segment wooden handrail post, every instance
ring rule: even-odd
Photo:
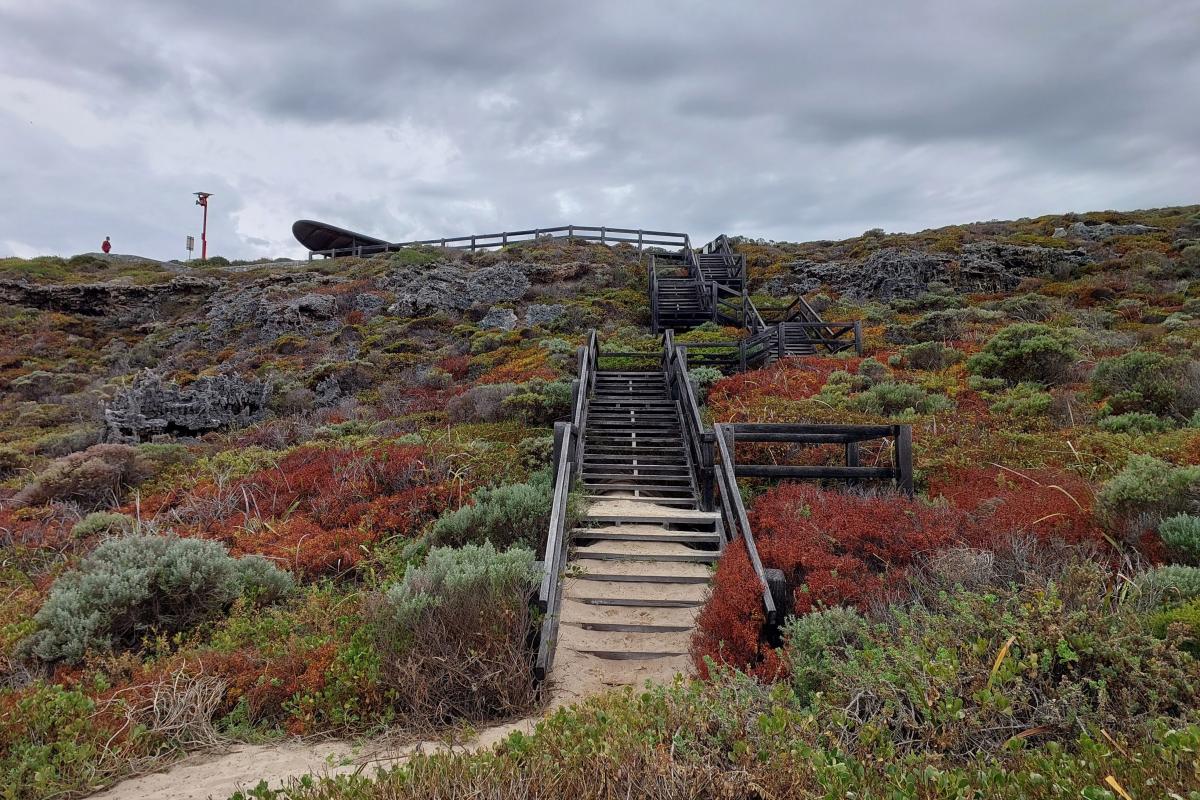
[[[862,327],[862,322],[859,320],[855,320],[853,324],[853,329],[855,352],[858,357],[863,357]]]
[[[914,495],[914,483],[912,453],[912,432],[911,425],[897,425],[896,428],[894,457],[896,461],[898,487],[909,496]]]
[[[714,511],[715,455],[715,434],[710,431],[703,431],[701,435],[701,461],[699,472],[701,509],[705,511]]]
[[[782,360],[785,356],[786,352],[785,347],[785,338],[784,323],[776,323],[776,331],[775,342],[777,353],[777,360]]]
[[[639,228],[638,233],[638,247],[639,255],[643,250],[643,230]]]

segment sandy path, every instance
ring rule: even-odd
[[[419,752],[490,748],[515,731],[532,732],[540,716],[483,729],[474,740],[449,745],[443,741],[425,741],[399,746],[372,740],[358,744],[344,740],[294,741],[262,745],[235,744],[228,751],[198,754],[167,766],[164,771],[125,780],[90,798],[97,800],[225,800],[235,792],[266,781],[271,788],[307,774],[336,775],[363,772],[370,775],[378,767],[392,766]],[[703,600],[708,587],[697,585],[639,585],[569,579],[565,583],[564,625],[560,628],[559,647],[554,666],[550,710],[620,686],[641,686],[646,680],[668,682],[679,672],[690,673],[686,634],[656,635],[656,646],[681,653],[651,660],[613,660],[598,658],[575,649],[637,649],[645,647],[637,634],[585,632],[579,625],[596,621],[652,622],[690,626],[695,620],[696,609],[655,609],[651,611],[625,608],[588,607],[572,597],[628,597],[633,585],[637,594],[657,599]],[[701,565],[654,562],[628,562],[617,565],[585,559],[588,550],[639,552],[652,559],[654,554],[679,552],[680,545],[610,543],[580,550],[574,563],[597,575],[619,572],[626,574],[663,573],[698,577],[708,573]],[[593,504],[590,513],[645,516],[703,515],[642,503],[614,500]],[[630,526],[629,531],[666,530],[654,525]]]
[[[532,732],[537,719],[531,718],[485,729],[473,740],[452,745],[439,741],[424,741],[399,747],[382,746],[377,742],[367,742],[359,746],[344,740],[328,740],[312,743],[294,741],[268,745],[235,745],[228,751],[194,755],[168,766],[166,770],[125,780],[102,792],[91,796],[92,800],[225,800],[239,789],[252,788],[265,779],[271,787],[278,787],[289,779],[312,773],[319,775],[351,774],[360,771],[371,775],[377,767],[385,767],[400,763],[415,753],[448,750],[473,750],[493,746],[515,731]]]

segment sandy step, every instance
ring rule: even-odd
[[[578,651],[616,653],[629,653],[686,654],[690,648],[691,630],[666,633],[662,632],[639,632],[588,630],[575,624],[562,624],[559,629],[558,650],[570,649]]]
[[[700,611],[700,607],[668,608],[625,606],[608,606],[591,604],[572,599],[563,599],[559,618],[563,623],[618,624],[685,626],[690,627],[694,625]]]
[[[568,564],[570,573],[577,576],[645,576],[707,579],[711,577],[711,571],[707,565],[686,563],[654,561],[602,561],[585,558],[571,558]]]
[[[580,580],[568,577],[564,581],[563,586],[564,598],[575,599],[595,598],[604,599],[628,599],[674,601],[704,602],[708,599],[709,588],[707,584],[636,584],[598,580]]]
[[[681,543],[644,541],[604,541],[589,544],[573,546],[573,558],[588,558],[591,553],[600,553],[640,557],[650,560],[665,556],[716,555],[715,551],[704,551],[693,548]]]

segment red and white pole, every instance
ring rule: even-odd
[[[207,222],[208,200],[212,193],[204,192],[196,192],[197,199],[195,203],[203,208],[203,219],[201,239],[202,251],[202,260],[206,260],[207,256],[207,242],[206,238]]]

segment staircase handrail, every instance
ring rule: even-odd
[[[716,480],[719,490],[722,520],[729,541],[733,542],[740,538],[744,541],[748,556],[761,588],[763,605],[768,625],[777,622],[777,611],[739,489],[734,471],[735,463],[727,437],[732,434],[721,424],[715,424],[714,431],[716,448],[721,460],[715,466]]]
[[[663,368],[669,392],[678,405],[683,423],[681,427],[691,470],[704,510],[709,510],[712,498],[711,493],[712,433],[705,426],[688,372],[686,347],[675,345],[673,331],[667,330],[664,335]]]
[[[548,674],[553,661],[561,600],[561,578],[569,544],[566,526],[571,486],[582,470],[584,440],[591,396],[594,387],[599,353],[597,332],[591,329],[586,344],[579,348],[577,378],[572,381],[572,420],[556,422],[554,429],[554,445],[552,463],[555,468],[550,520],[543,560],[543,572],[537,598],[538,605],[544,615],[534,673],[542,680]]]

